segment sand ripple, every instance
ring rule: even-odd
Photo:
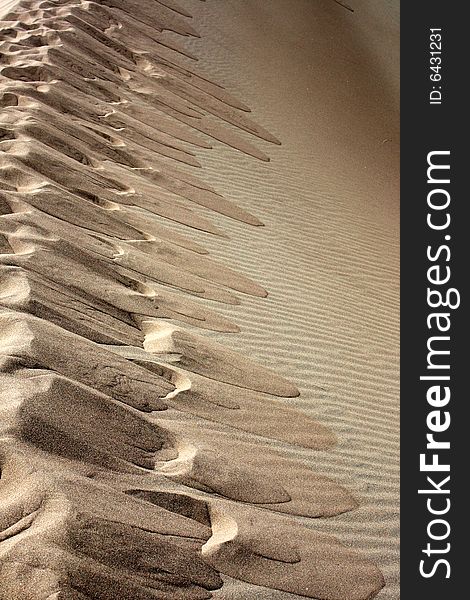
[[[62,599],[206,599],[222,585],[221,573],[243,581],[323,600],[367,600],[383,587],[382,573],[367,559],[294,517],[329,517],[355,509],[358,501],[342,486],[291,457],[275,441],[315,451],[331,449],[336,439],[331,429],[287,405],[283,399],[297,397],[298,388],[279,374],[222,345],[215,334],[239,332],[239,325],[198,299],[235,307],[244,295],[262,299],[268,292],[242,272],[217,262],[190,236],[193,229],[224,239],[225,231],[210,219],[214,213],[248,226],[262,227],[261,219],[220,194],[203,179],[194,149],[209,148],[214,139],[266,163],[270,158],[244,134],[275,144],[280,141],[252,119],[245,103],[196,72],[194,60],[181,42],[170,41],[164,32],[197,37],[186,10],[171,0],[104,0],[100,2],[23,0],[6,5],[0,25],[0,360],[1,462],[0,505],[0,597],[11,600]],[[168,220],[188,227],[187,235],[173,233]]]

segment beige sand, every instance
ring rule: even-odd
[[[397,219],[396,198],[396,122],[389,64],[372,62],[375,39],[364,35],[352,19],[361,10],[376,25],[378,16],[363,3],[353,12],[336,3],[276,0],[270,8],[254,0],[221,4],[186,0],[180,8],[172,0],[65,2],[22,2],[7,8],[2,26],[0,197],[2,460],[0,598],[123,598],[313,598],[359,600],[375,596],[384,585],[379,563],[387,578],[382,597],[397,597],[396,516]],[[200,29],[202,40],[181,39],[195,34]],[[257,106],[255,121],[246,104]],[[222,78],[228,89],[210,81]]]

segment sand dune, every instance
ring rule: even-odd
[[[270,286],[250,278],[253,262],[263,249],[269,261],[262,200],[241,201],[212,183],[215,174],[224,180],[237,163],[222,153],[247,157],[247,165],[262,165],[264,175],[277,168],[268,159],[280,144],[279,138],[257,122],[245,101],[215,82],[198,67],[191,41],[199,37],[190,14],[211,8],[197,1],[149,0],[103,0],[99,2],[22,0],[0,4],[0,378],[1,382],[0,599],[141,599],[267,598],[266,593],[334,600],[366,600],[377,595],[385,581],[374,560],[316,526],[329,518],[360,511],[361,500],[341,479],[334,467],[328,475],[322,465],[339,441],[334,425],[303,411],[298,386],[277,354],[276,334],[263,324],[263,318],[279,318],[268,296]],[[381,266],[356,272],[343,264],[335,277],[344,290],[342,309],[353,313],[355,276],[373,300],[385,274]],[[371,311],[372,341],[379,348],[388,344],[384,314],[395,299],[385,288],[377,311]],[[255,360],[242,330],[262,335],[267,360]],[[339,306],[334,300],[319,325],[318,336],[328,337]],[[269,193],[270,186],[252,166],[245,167],[242,188],[254,180]],[[364,380],[382,388],[385,380],[374,369]],[[347,334],[340,326],[334,334],[348,352]],[[297,282],[286,277],[278,289],[287,293]],[[274,250],[276,271],[287,268]],[[347,236],[338,219],[332,231]],[[361,247],[365,242],[353,231],[350,238]],[[320,290],[324,272],[316,273]]]

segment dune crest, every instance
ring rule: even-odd
[[[205,181],[194,148],[210,148],[214,139],[266,163],[270,158],[245,134],[277,145],[281,142],[254,121],[243,101],[196,72],[195,61],[181,42],[169,41],[165,30],[183,36],[198,36],[187,11],[173,0],[20,1],[8,2],[0,23],[0,463],[0,598],[12,600],[208,599],[223,583],[222,575],[308,597],[329,600],[368,600],[384,586],[380,570],[331,536],[317,533],[295,517],[331,517],[357,508],[357,500],[338,482],[316,473],[291,457],[272,441],[325,451],[335,443],[334,432],[283,403],[299,393],[295,385],[250,359],[224,347],[222,335],[210,340],[203,332],[236,333],[240,327],[197,299],[237,306],[240,294],[264,299],[267,290],[246,276],[209,257],[207,251],[190,237],[193,229],[223,237],[226,233],[209,219],[212,212],[247,226],[262,227],[262,220],[222,196]],[[167,219],[187,227],[187,235],[172,233]]]

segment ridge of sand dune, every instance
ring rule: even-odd
[[[1,4],[0,39],[0,376],[0,597],[11,600],[68,599],[205,599],[224,584],[221,575],[291,593],[326,600],[367,600],[380,591],[384,579],[376,566],[329,535],[320,533],[294,517],[329,517],[357,509],[357,499],[335,480],[317,473],[269,442],[283,442],[313,451],[326,450],[336,443],[333,431],[282,402],[298,395],[297,386],[248,357],[198,333],[196,329],[235,334],[239,326],[197,298],[236,307],[239,293],[262,299],[267,291],[242,272],[219,263],[191,238],[191,229],[223,238],[227,234],[209,217],[213,213],[246,226],[260,227],[263,221],[206,184],[194,148],[210,148],[214,139],[266,163],[270,158],[245,135],[279,145],[278,139],[253,120],[245,103],[199,74],[183,43],[167,39],[165,30],[181,36],[197,36],[187,10],[172,0],[102,0],[98,2],[21,0]],[[186,226],[187,234],[174,234],[166,220]]]

